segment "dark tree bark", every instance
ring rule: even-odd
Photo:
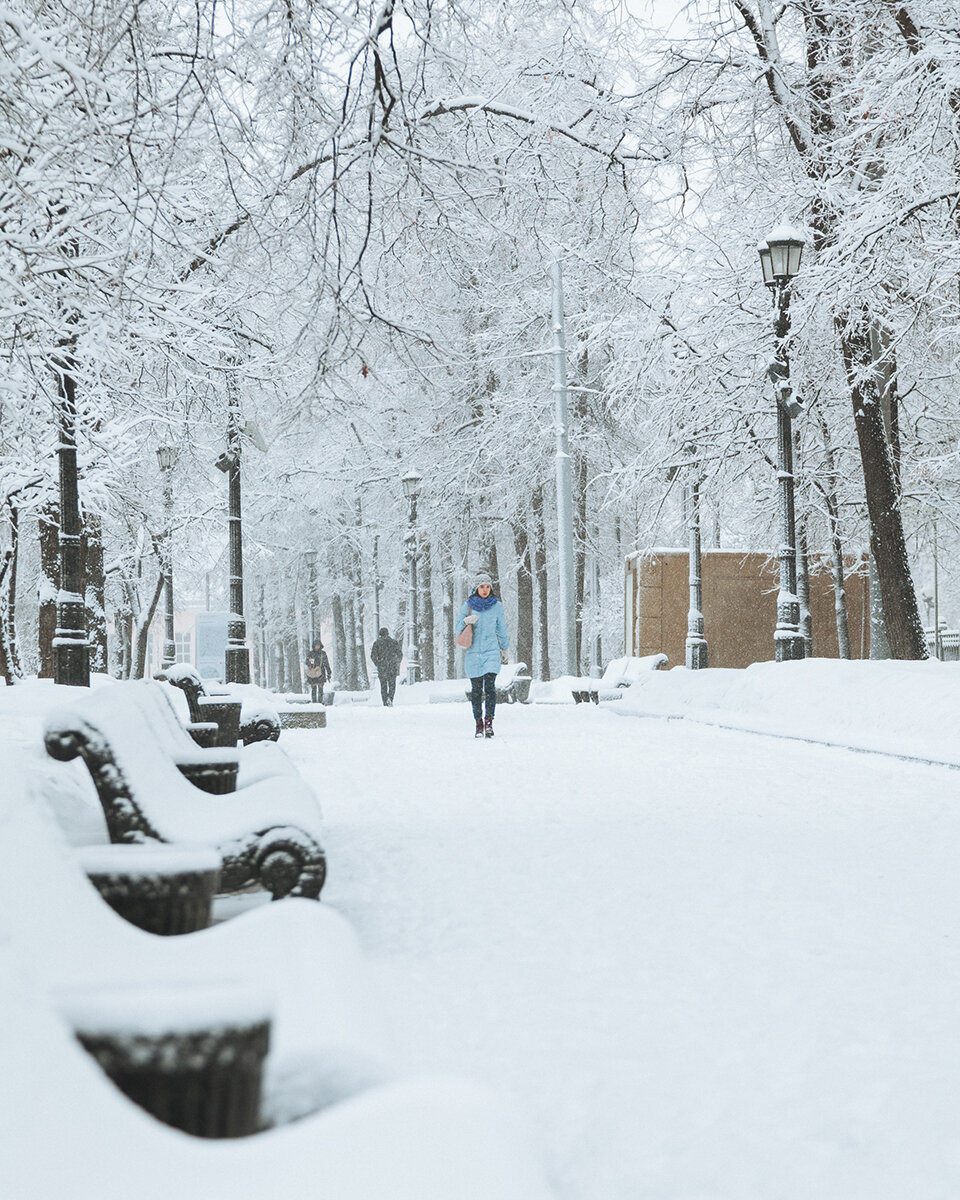
[[[150,604],[137,629],[135,645],[135,655],[132,672],[133,678],[142,679],[145,674],[149,631],[162,595],[164,583],[164,574],[160,572]]]
[[[533,657],[534,615],[533,576],[528,535],[525,525],[521,519],[513,526],[514,542],[517,564],[517,576],[516,581],[517,601],[516,660],[526,664],[528,670],[532,669]]]
[[[85,599],[87,614],[90,670],[102,673],[107,672],[107,634],[105,604],[104,556],[101,518],[91,515],[85,519],[81,545],[85,585]]]
[[[57,616],[56,598],[59,587],[59,528],[58,505],[49,501],[41,508],[38,518],[39,552],[40,561],[38,639],[39,658],[38,673],[40,678],[54,678],[53,639],[55,635]],[[120,630],[115,616],[115,627],[120,645]]]
[[[358,681],[356,643],[356,625],[354,596],[351,588],[341,602],[342,606],[345,638],[346,680],[346,686],[348,690],[353,691],[358,690]]]
[[[818,413],[817,418],[823,440],[826,472],[826,484],[819,485],[827,511],[832,555],[832,568],[839,658],[851,659],[843,550],[839,521],[839,506],[836,493],[836,470],[834,454],[828,428],[822,415]]]
[[[334,593],[332,599],[332,612],[334,636],[334,643],[330,657],[334,679],[344,688],[348,686],[347,679],[346,640],[344,621],[343,607],[339,593]]]
[[[443,624],[445,648],[445,679],[454,679],[456,675],[455,624],[456,620],[454,582],[454,575],[452,564],[444,557],[444,581]]]
[[[420,575],[420,582],[422,593],[421,653],[422,657],[421,665],[422,679],[433,681],[436,677],[435,654],[435,620],[432,585],[431,546],[429,540],[423,540],[420,557],[421,570]]]
[[[3,597],[3,616],[2,629],[4,648],[9,674],[14,681],[22,679],[23,673],[18,645],[16,627],[16,601],[19,555],[19,508],[11,502],[9,506],[9,515],[11,539]]]
[[[534,566],[537,600],[535,641],[538,651],[537,669],[541,680],[549,680],[550,676],[548,618],[548,584],[543,485],[538,485],[533,494],[532,501],[532,532],[534,544]]]
[[[892,455],[884,424],[881,398],[874,369],[869,326],[863,314],[855,314],[838,326],[844,365],[853,403],[854,417],[864,475],[867,505],[871,529],[871,551],[876,567],[888,643],[894,659],[926,659],[928,653],[909,566]]]

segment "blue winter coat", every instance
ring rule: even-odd
[[[501,651],[509,648],[509,637],[502,602],[498,601],[486,611],[471,610],[477,613],[478,619],[473,628],[473,639],[471,647],[464,652],[464,669],[467,676],[474,679],[487,673],[498,673],[501,665]],[[470,603],[469,599],[462,606],[456,624],[455,634],[459,634],[463,630]]]

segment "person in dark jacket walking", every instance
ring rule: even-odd
[[[310,686],[312,702],[322,702],[324,684],[333,676],[329,660],[320,640],[316,639],[313,644],[313,648],[308,652],[305,661],[305,673]]]
[[[382,701],[384,706],[392,706],[396,689],[396,681],[403,655],[402,646],[389,635],[387,628],[381,628],[371,649],[370,656],[379,676]]]
[[[472,644],[464,653],[464,670],[471,680],[471,699],[475,724],[475,737],[493,738],[493,722],[496,704],[496,677],[502,662],[506,661],[509,638],[503,606],[492,590],[492,579],[487,573],[481,573],[476,576],[474,590],[462,607],[456,623],[455,634],[459,635],[468,623],[473,626]]]

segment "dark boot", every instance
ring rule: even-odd
[[[494,736],[493,725],[493,717],[489,716],[485,718],[483,725],[483,733],[486,738],[491,738]]]
[[[482,718],[476,718],[475,731],[475,737],[478,738],[485,736],[484,722]]]

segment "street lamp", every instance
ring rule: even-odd
[[[165,528],[161,542],[162,568],[164,579],[165,619],[165,630],[161,666],[165,670],[176,662],[176,651],[174,631],[174,618],[172,564],[172,495],[171,472],[177,460],[178,453],[176,447],[164,446],[156,449],[157,456],[163,482],[163,490],[165,517]]]
[[[420,680],[419,641],[418,587],[417,580],[417,537],[416,532],[417,510],[417,499],[421,489],[422,477],[417,471],[411,470],[401,479],[405,497],[410,500],[409,517],[409,527],[405,539],[409,573],[407,682],[412,685]]]
[[[696,446],[691,443],[683,447],[689,473],[687,500],[688,508],[686,513],[689,539],[688,575],[689,599],[687,633],[685,645],[685,662],[687,668],[693,670],[706,669],[708,665],[708,647],[705,635],[705,624],[703,611],[702,566],[699,501],[700,497],[701,469],[696,454]]]
[[[805,240],[795,229],[779,225],[758,247],[764,284],[772,290],[775,308],[775,355],[766,372],[774,385],[777,403],[778,452],[777,467],[779,486],[780,545],[779,550],[780,578],[775,636],[775,657],[778,662],[804,658],[804,642],[799,629],[800,610],[797,587],[792,425],[792,418],[801,411],[789,381],[789,360],[787,354],[787,343],[790,327],[789,307],[791,282],[799,270]]]
[[[228,385],[227,450],[219,455],[214,465],[228,476],[228,490],[229,608],[225,657],[225,682],[246,684],[250,682],[249,650],[246,644],[246,626],[244,616],[242,538],[241,475],[241,430],[239,418],[239,400],[231,380]]]
[[[75,361],[69,349],[53,363],[57,379],[59,430],[59,494],[60,510],[59,533],[60,581],[57,599],[57,617],[53,647],[55,684],[89,687],[89,645],[87,635],[84,593],[85,579],[82,549],[82,527],[79,499],[76,443],[77,421]]]

